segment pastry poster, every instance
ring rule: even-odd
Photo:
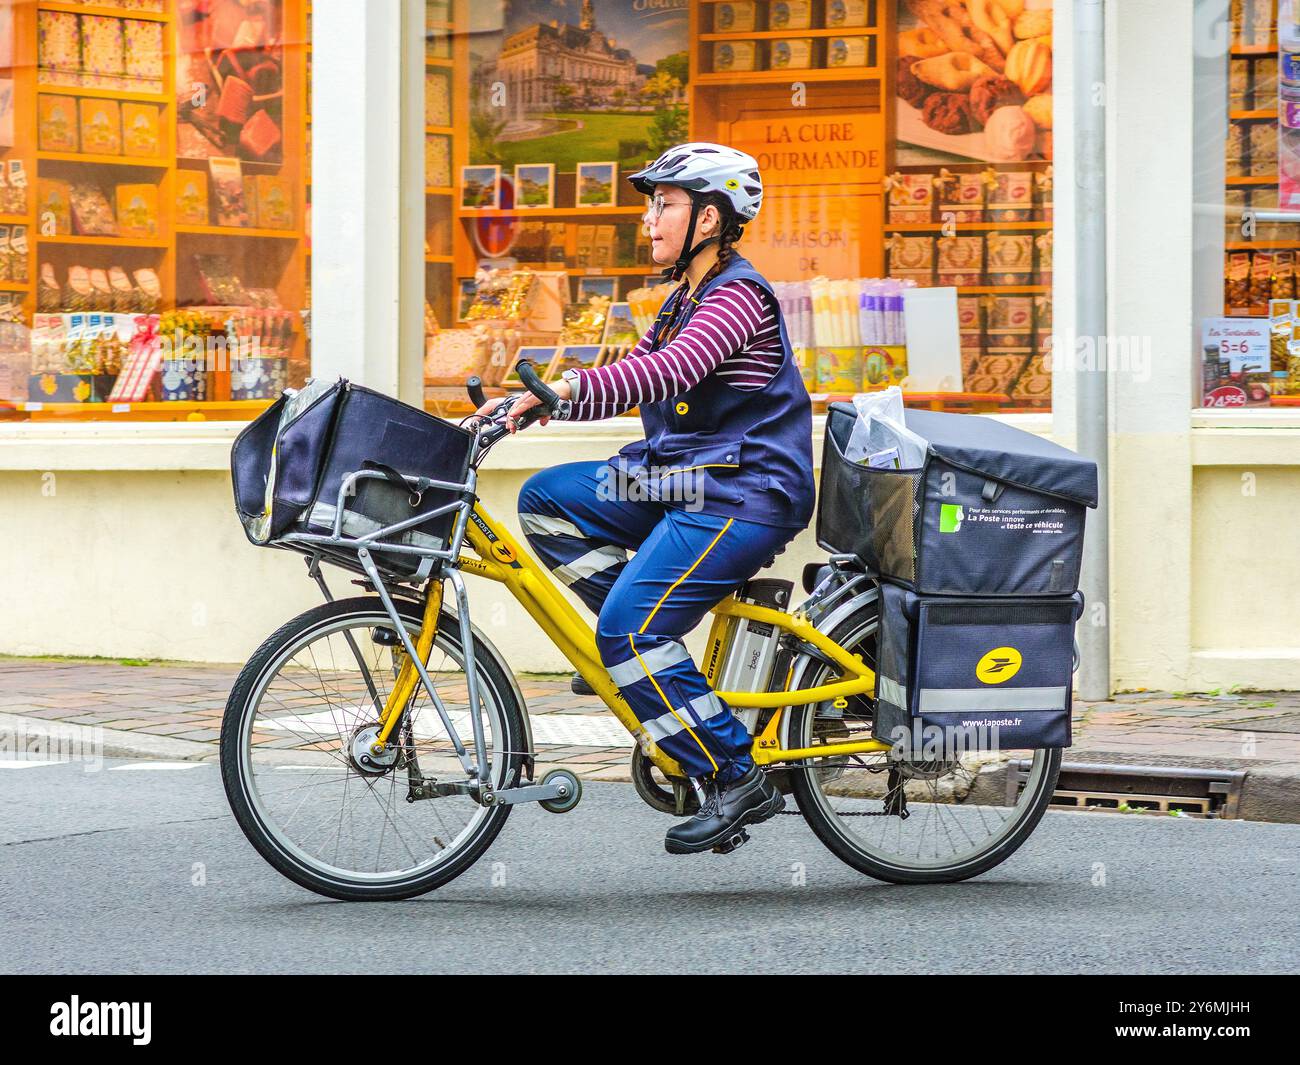
[[[248,161],[278,163],[282,161],[284,82],[283,6],[281,0],[245,4],[239,0],[179,0],[177,17],[179,46],[175,64],[177,109],[177,154],[184,158],[234,157]]]
[[[471,5],[471,109],[474,115],[470,164],[499,164],[509,173],[515,164],[554,163],[559,172],[575,173],[579,162],[617,160],[623,169],[636,168],[669,146],[689,139],[685,91],[688,78],[688,0],[504,0],[504,4]]]
[[[977,161],[1001,163],[1052,160],[1053,0],[897,0],[896,136],[898,165]]]

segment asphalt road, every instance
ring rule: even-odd
[[[1050,813],[1028,843],[1009,862],[973,881],[942,887],[897,887],[868,880],[831,856],[798,817],[779,817],[753,831],[753,841],[731,856],[670,857],[661,847],[670,820],[644,807],[627,785],[588,783],[579,809],[560,817],[531,806],[518,808],[484,859],[458,880],[422,898],[395,904],[340,903],[318,897],[283,879],[253,851],[228,813],[216,766],[158,770],[113,760],[91,774],[78,764],[0,770],[0,969],[6,973],[273,972],[871,972],[1034,973],[1300,972],[1300,826]]]

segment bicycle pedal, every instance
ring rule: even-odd
[[[742,828],[720,843],[713,848],[713,853],[723,854],[727,854],[732,852],[750,840],[750,836],[746,830]]]

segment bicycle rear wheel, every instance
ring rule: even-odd
[[[1049,805],[1060,769],[1061,750],[1039,750],[968,754],[922,762],[900,759],[886,753],[816,758],[790,769],[791,786],[800,810],[815,834],[841,859],[859,871],[888,882],[912,884],[954,882],[979,875],[1006,860],[1027,840]],[[855,697],[840,711],[829,702],[791,707],[786,742],[788,749],[811,747],[871,737],[875,701],[868,697]],[[877,604],[872,603],[848,618],[828,635],[876,668]],[[1007,794],[1007,763],[1016,758],[1030,761],[1026,784],[1015,794]],[[808,669],[798,686],[807,687],[830,682],[837,673],[830,665],[818,664]]]
[[[357,598],[324,604],[288,622],[261,645],[241,672],[227,702],[221,737],[221,766],[226,793],[241,829],[263,857],[287,878],[322,895],[345,900],[401,899],[427,892],[453,879],[477,860],[504,826],[509,806],[482,807],[472,796],[449,786],[466,779],[447,731],[422,685],[418,685],[384,755],[374,758],[370,749],[382,709],[405,656],[380,599]],[[527,745],[523,712],[502,662],[475,636],[474,658],[491,780],[495,790],[518,785]],[[473,753],[472,726],[459,621],[444,611],[426,667],[461,742]],[[423,626],[419,607],[398,600],[398,609],[414,642]]]

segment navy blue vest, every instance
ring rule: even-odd
[[[780,368],[761,390],[737,390],[713,371],[688,391],[639,408],[647,439],[627,445],[610,462],[636,481],[646,495],[678,508],[773,525],[805,527],[812,517],[815,497],[810,399],[793,356],[784,320],[770,285],[745,258],[734,254],[726,266],[691,297],[682,312],[683,325],[712,289],[738,279],[748,279],[767,291],[776,310],[783,352]],[[652,348],[660,347],[660,336],[680,304],[684,287],[679,287],[666,302],[652,328]]]

